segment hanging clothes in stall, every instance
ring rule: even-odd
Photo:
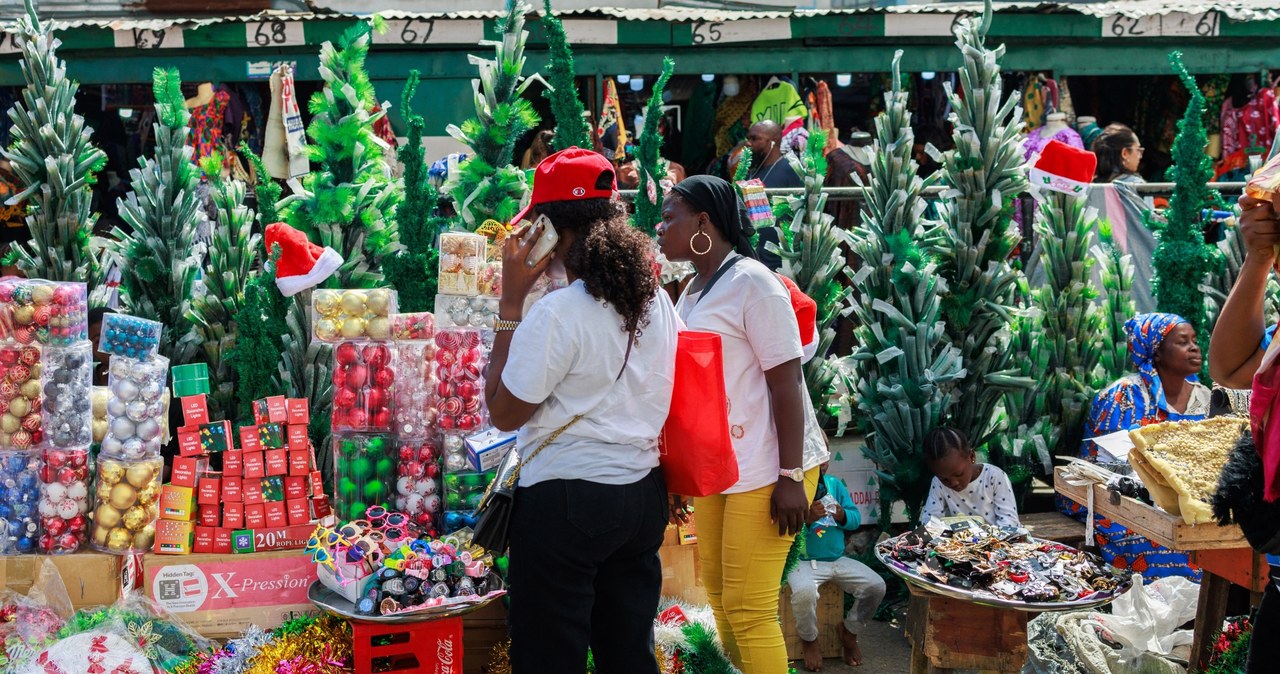
[[[831,90],[826,81],[820,81],[815,88],[809,95],[809,104],[817,121],[825,136],[824,143],[824,154],[832,152],[841,145],[835,123]]]
[[[195,149],[193,160],[197,162],[210,155],[216,150],[221,152],[221,143],[224,130],[225,117],[230,98],[226,90],[214,90],[208,97],[203,93],[192,99],[188,99],[187,103],[191,118],[190,123],[191,132],[188,143]]]
[[[1043,149],[1053,139],[1079,149],[1086,149],[1082,137],[1079,132],[1068,126],[1051,133],[1048,126],[1041,126],[1032,130],[1023,142],[1024,159],[1029,160]]]
[[[768,120],[775,122],[781,127],[786,127],[789,120],[796,117],[805,118],[809,113],[793,82],[776,77],[771,78],[752,103],[751,118],[752,123]]]
[[[605,90],[604,102],[596,132],[601,145],[606,149],[605,156],[615,161],[620,161],[625,159],[626,146],[628,142],[627,133],[618,95],[616,83],[613,78],[606,78],[604,82]]]

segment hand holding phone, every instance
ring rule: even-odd
[[[521,240],[521,246],[525,245],[536,238],[534,245],[528,256],[526,263],[528,267],[536,267],[545,258],[552,253],[559,242],[559,236],[550,219],[545,215],[539,215]]]

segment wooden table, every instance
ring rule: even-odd
[[[1113,504],[1112,496],[1102,484],[1077,485],[1068,483],[1064,477],[1066,467],[1055,468],[1054,485],[1056,492],[1087,507],[1089,490],[1093,491],[1095,512],[1169,549],[1188,552],[1192,562],[1202,569],[1202,575],[1192,651],[1192,671],[1203,671],[1207,666],[1214,642],[1226,615],[1228,595],[1232,584],[1247,588],[1257,601],[1269,578],[1265,557],[1254,552],[1237,526],[1222,527],[1215,523],[1188,525],[1182,518],[1135,499],[1122,496]]]
[[[906,632],[912,647],[911,674],[943,674],[956,669],[969,669],[1014,674],[1022,670],[1028,653],[1027,626],[1031,614],[1015,610],[991,607],[939,595],[908,584],[910,595]]]

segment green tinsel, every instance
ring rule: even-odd
[[[544,30],[550,55],[550,61],[546,69],[549,86],[543,95],[550,100],[552,113],[556,123],[555,134],[552,145],[555,151],[576,147],[589,149],[593,147],[589,125],[584,115],[585,110],[582,102],[578,96],[573,57],[562,22],[552,11],[551,0],[545,0],[541,23]]]
[[[411,103],[419,84],[419,72],[412,69],[402,95],[402,111],[406,124],[407,143],[397,152],[404,169],[403,178],[405,199],[397,211],[397,225],[403,249],[384,262],[384,274],[389,284],[397,290],[399,311],[407,313],[433,310],[437,288],[438,251],[436,245],[439,223],[434,213],[438,199],[438,193],[430,181],[421,140],[426,121],[412,109]]]
[[[662,117],[663,93],[668,82],[674,71],[674,60],[667,56],[663,62],[662,71],[654,86],[646,107],[643,130],[639,139],[636,154],[639,172],[638,192],[634,200],[635,209],[630,220],[633,226],[651,236],[656,235],[656,224],[661,221],[663,194],[660,183],[667,175],[667,168],[661,157],[663,139],[659,131],[659,123]],[[651,201],[648,194],[651,189],[655,198]]]
[[[275,266],[281,252],[277,245],[263,265],[262,272],[254,277],[245,285],[244,298],[235,319],[240,331],[235,347],[227,357],[237,374],[238,413],[233,417],[241,424],[252,424],[252,401],[270,396],[283,394],[285,390],[279,378],[278,369],[283,350],[282,336],[288,331],[285,321],[288,303],[276,286]]]
[[[785,561],[782,575],[780,580],[780,584],[785,586],[791,573],[798,565],[805,554],[807,547],[805,531],[803,531],[795,536],[793,543],[790,547]]]
[[[282,188],[272,180],[271,176],[259,156],[252,151],[247,144],[242,141],[239,146],[239,151],[248,158],[252,165],[257,179],[254,189],[257,200],[257,214],[260,230],[266,225],[281,221],[276,206],[281,197]]]
[[[722,651],[717,636],[700,623],[690,622],[682,628],[688,642],[688,648],[680,653],[679,659],[683,666],[682,671],[697,674],[733,674],[737,671]]]
[[[1169,56],[1171,65],[1190,93],[1191,99],[1178,126],[1178,132],[1172,151],[1173,164],[1168,171],[1168,179],[1175,184],[1165,214],[1165,224],[1157,230],[1158,244],[1153,256],[1154,277],[1153,282],[1158,311],[1177,314],[1192,324],[1196,329],[1203,352],[1207,354],[1209,335],[1205,299],[1201,286],[1209,275],[1221,271],[1223,261],[1217,248],[1204,242],[1203,231],[1205,219],[1203,211],[1221,203],[1221,197],[1207,185],[1213,178],[1212,161],[1204,152],[1207,139],[1203,121],[1204,97],[1183,64],[1180,52],[1174,51]]]

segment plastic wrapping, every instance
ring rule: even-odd
[[[442,464],[443,472],[447,474],[467,472],[471,470],[467,452],[467,448],[464,435],[457,433],[447,433],[441,435]]]
[[[97,445],[101,443],[107,434],[108,428],[107,409],[109,397],[109,388],[105,386],[94,386],[91,391],[92,411],[92,430],[93,444]]]
[[[314,291],[312,297],[313,335],[318,340],[328,342],[363,339],[388,339],[391,335],[390,317],[397,311],[397,296],[394,290],[378,288],[365,290],[338,290],[324,289]]]
[[[38,506],[40,521],[39,552],[45,554],[63,554],[76,552],[84,546],[88,536],[92,463],[88,445],[77,448],[65,448],[47,447],[42,450],[42,464],[40,472],[40,499]]]
[[[334,347],[332,429],[336,432],[390,432],[393,428],[392,410],[394,403],[396,373],[393,367],[393,345],[388,342],[341,342]]]
[[[87,289],[85,284],[72,282],[55,282],[37,279],[6,278],[0,280],[0,337],[20,343],[62,346],[71,345],[88,337],[88,322]]]
[[[42,356],[43,367],[42,372],[43,392],[42,421],[44,434],[49,444],[61,448],[85,447],[92,442],[92,399],[85,393],[92,390],[93,362],[92,346],[86,341],[74,346],[44,348]]]
[[[392,368],[396,377],[394,392],[393,426],[400,439],[423,439],[431,435],[434,429],[435,409],[432,403],[435,385],[433,362],[435,353],[435,346],[433,340],[401,340],[396,342]]]
[[[393,454],[395,442],[391,435],[379,434],[335,434],[333,438],[335,489],[334,511],[339,520],[354,520],[362,518],[369,507],[376,506],[388,507],[394,505],[396,482],[396,460]]]
[[[495,471],[484,473],[457,473],[444,475],[445,511],[470,511],[478,507],[480,500],[488,486],[495,477]]]
[[[403,340],[422,341],[435,339],[436,321],[434,314],[430,312],[415,312],[413,313],[398,313],[391,316],[392,332],[392,338],[398,341]]]
[[[96,550],[117,554],[137,552],[151,552],[154,542],[163,467],[163,459],[156,457],[132,462],[100,457],[97,468],[97,507],[95,511],[90,543]]]
[[[115,356],[143,360],[157,354],[163,325],[159,322],[126,315],[113,313],[104,316],[98,344],[99,351]]]
[[[101,444],[100,456],[110,458],[135,460],[160,456],[167,419],[165,396],[169,360],[161,356],[155,356],[144,361],[135,360],[113,355],[110,362],[107,409],[108,431]]]
[[[434,537],[439,535],[443,510],[440,481],[440,450],[438,442],[426,439],[418,440],[408,440],[401,438],[398,443],[398,456],[396,508],[405,514],[425,532]]]
[[[443,433],[456,432],[469,433],[483,428],[486,423],[486,412],[483,405],[484,380],[483,374],[487,366],[487,356],[481,330],[469,328],[450,328],[437,330],[435,361],[437,428]]]
[[[498,317],[499,298],[485,296],[469,297],[441,294],[436,296],[435,305],[437,312],[437,324],[439,328],[460,327],[485,328],[492,329]]]
[[[482,235],[465,232],[445,232],[440,235],[440,257],[438,279],[438,291],[443,294],[470,296],[478,295],[480,291],[480,273],[485,260],[487,238]]]
[[[35,346],[0,347],[0,409],[3,413],[0,417],[0,449],[27,449],[40,443],[43,439],[40,398],[41,392],[40,380],[42,369],[40,348]]]
[[[39,450],[0,450],[0,528],[0,555],[30,554],[36,551],[39,528],[38,513],[38,504],[40,497],[40,481],[41,465]]]

